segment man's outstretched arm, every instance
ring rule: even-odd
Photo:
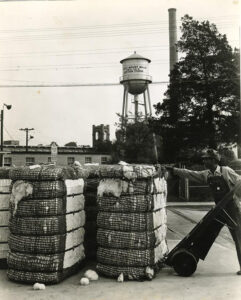
[[[186,178],[192,181],[199,183],[207,183],[207,172],[206,170],[202,171],[195,171],[186,169],[176,168],[172,168],[172,171],[173,175],[176,175],[180,177],[181,178]]]

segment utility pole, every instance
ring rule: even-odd
[[[4,124],[3,126],[4,120],[4,107],[6,107],[9,111],[12,107],[12,105],[8,105],[4,103],[2,108],[1,111],[1,129],[0,127],[1,133],[1,148],[0,146],[1,154],[1,163],[0,161],[1,166],[4,166],[4,157],[3,146],[4,142],[3,138],[3,134]]]
[[[29,131],[31,131],[35,129],[33,128],[23,128],[25,129],[22,128],[18,130],[23,131],[27,132],[26,133],[26,152],[28,152],[28,141],[32,138],[34,137],[30,135],[30,138],[29,136]]]

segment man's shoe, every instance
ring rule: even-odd
[[[241,270],[237,272],[237,275],[241,275]]]

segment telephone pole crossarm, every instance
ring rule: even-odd
[[[35,128],[21,128],[18,130],[23,131],[27,132],[26,133],[26,152],[28,152],[28,147],[29,135],[29,131],[35,130],[33,129]]]

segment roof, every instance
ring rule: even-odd
[[[50,155],[51,153],[51,147],[49,146],[28,146],[28,152],[26,152],[26,146],[13,146],[9,145],[11,146],[4,146],[4,150],[8,151],[6,152],[11,152],[11,154],[46,154]],[[96,151],[94,148],[90,147],[91,148],[83,147],[58,147],[58,154],[104,154],[106,155],[110,153],[107,151]]]
[[[138,59],[147,60],[150,64],[151,60],[140,55],[135,52],[137,51],[134,51],[134,53],[128,57],[124,59],[123,59],[119,62],[122,63],[127,60]]]

